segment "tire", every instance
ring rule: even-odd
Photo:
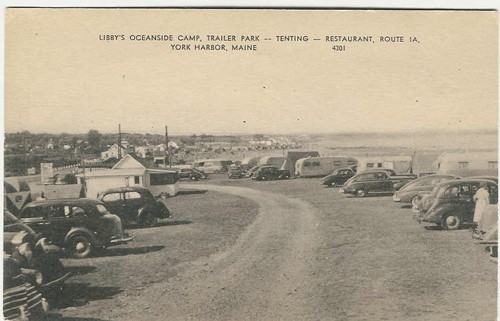
[[[442,228],[446,229],[447,230],[456,230],[460,228],[462,223],[462,219],[457,215],[452,213],[445,215],[442,219],[441,224]]]
[[[194,181],[198,181],[198,178],[195,176],[193,175],[189,178]]]
[[[334,182],[332,182],[328,185],[333,188],[334,187],[336,186],[336,183]]]
[[[356,196],[358,197],[362,197],[366,196],[367,192],[363,189],[360,189],[356,191]]]
[[[67,242],[67,250],[70,256],[74,258],[78,258],[78,259],[87,257],[91,254],[93,250],[93,246],[90,237],[86,235],[77,235],[71,237]]]
[[[157,224],[158,220],[159,219],[149,212],[145,212],[141,217],[141,219],[139,223],[141,227],[145,228],[150,227],[152,227]]]
[[[267,178],[264,176],[262,176],[261,179],[263,181],[265,181]]]

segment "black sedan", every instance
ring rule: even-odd
[[[332,174],[326,176],[321,179],[321,184],[326,186],[329,187],[339,186],[344,184],[349,178],[353,177],[356,173],[350,168],[340,168],[335,170]]]

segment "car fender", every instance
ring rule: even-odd
[[[68,232],[65,237],[64,242],[66,244],[70,238],[76,235],[84,235],[90,237],[91,240],[93,244],[99,243],[96,237],[95,233],[94,233],[90,230],[88,228],[82,227],[73,227]]]
[[[156,211],[152,210],[148,204],[146,204],[144,205],[138,209],[137,214],[137,221],[140,221],[144,214],[148,212],[156,213]]]
[[[459,208],[460,207],[455,204],[447,203],[439,205],[437,207],[433,209],[432,207],[426,212],[425,216],[425,220],[427,221],[436,222],[440,222],[444,216],[445,215],[452,212],[456,212],[457,214],[462,215],[462,212],[461,214]]]

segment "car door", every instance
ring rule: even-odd
[[[278,180],[279,178],[279,170],[276,168],[270,168],[270,175],[273,180]]]
[[[343,170],[341,175],[340,176],[338,184],[342,184],[342,185],[349,179],[355,175],[353,171],[349,170]]]
[[[488,189],[490,197],[490,204],[498,204],[498,186],[494,184],[489,184],[488,187]]]
[[[137,220],[138,212],[138,211],[142,206],[144,202],[142,196],[139,192],[135,191],[128,191],[124,193],[125,208],[126,216],[131,220]]]
[[[478,189],[478,183],[473,184],[462,184],[459,186],[458,197],[458,206],[459,210],[465,221],[472,221],[474,213],[475,207],[475,203],[473,200],[473,196]]]
[[[37,206],[35,207],[25,207],[20,214],[21,221],[26,224],[30,227],[35,231],[43,235],[52,240],[54,235],[54,232],[48,218],[49,207],[53,206]]]
[[[82,207],[69,204],[56,204],[48,207],[48,219],[53,235],[53,239],[55,242],[62,243],[68,232],[74,227],[86,227],[86,218],[85,211]]]

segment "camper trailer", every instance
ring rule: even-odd
[[[396,174],[403,174],[412,173],[412,156],[376,156],[374,157],[361,157],[357,158],[358,160],[357,173],[362,172],[367,170],[382,169],[390,169],[394,170]]]
[[[192,166],[196,169],[208,174],[217,173],[221,173],[226,172],[228,168],[228,167],[234,162],[230,160],[218,159],[206,159],[208,160],[203,160],[195,161]]]
[[[280,168],[282,167],[286,159],[286,157],[282,156],[265,156],[260,158],[258,165],[263,166],[274,166]]]
[[[463,177],[479,175],[489,175],[498,176],[498,157],[496,152],[478,152],[476,153],[444,153],[439,156],[435,163],[436,173],[439,174],[449,174],[458,175]]]
[[[328,157],[312,157],[302,158],[297,161],[295,165],[295,175],[302,177],[322,177],[326,175],[330,174],[336,169],[342,167],[348,167],[357,165],[357,161],[355,158],[339,156],[339,157],[332,156]]]
[[[284,163],[281,169],[288,170],[294,177],[295,171],[295,165],[298,160],[302,158],[311,157],[320,157],[319,152],[315,151],[314,151],[292,150],[287,152],[287,155]]]

